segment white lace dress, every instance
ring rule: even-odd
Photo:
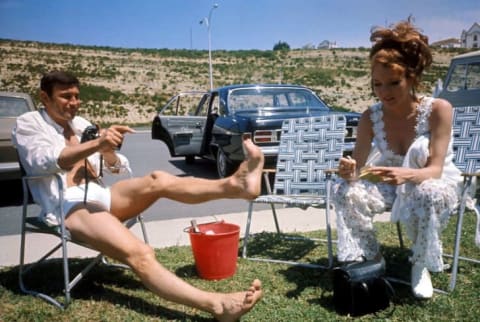
[[[427,179],[420,184],[408,183],[397,186],[381,183],[374,183],[364,180],[349,182],[340,179],[334,186],[333,201],[337,215],[338,255],[338,261],[349,261],[357,259],[362,256],[372,260],[379,251],[379,245],[376,239],[373,224],[373,215],[392,209],[392,221],[400,220],[405,226],[409,237],[413,241],[411,261],[423,263],[430,271],[437,272],[443,270],[442,249],[440,237],[441,232],[448,222],[449,217],[458,202],[459,188],[461,181],[460,171],[456,168],[452,161],[453,153],[451,140],[445,162],[443,173],[441,179]],[[415,168],[423,167],[428,157],[429,129],[429,119],[433,98],[423,98],[419,104],[416,128],[416,137],[405,156],[397,155],[388,148],[384,129],[382,104],[378,103],[370,107],[373,126],[375,148],[371,151],[367,164],[389,166],[399,166]]]

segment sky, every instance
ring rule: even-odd
[[[460,38],[462,30],[467,30],[476,22],[480,23],[480,0],[260,0],[50,0],[0,0],[0,39],[7,39],[128,48],[154,48],[207,50],[210,30],[211,50],[271,50],[277,42],[285,42],[293,49],[310,44],[316,46],[324,40],[336,42],[338,47],[370,47],[369,37],[371,28],[375,26],[388,26],[411,15],[415,23],[429,38],[430,42],[452,38]],[[209,20],[209,27],[204,23]]]

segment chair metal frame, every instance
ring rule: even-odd
[[[315,268],[331,268],[333,264],[333,257],[330,218],[330,194],[331,180],[334,170],[343,154],[346,120],[344,116],[339,114],[332,114],[315,117],[288,119],[284,120],[281,132],[279,151],[275,173],[274,187],[273,192],[269,184],[268,170],[264,172],[264,180],[267,185],[267,194],[260,196],[249,202],[245,234],[243,240],[242,257],[251,260],[279,263]],[[289,239],[293,237],[281,232],[275,206],[279,204],[290,207],[296,207],[304,209],[309,207],[320,208],[325,208],[327,240],[308,238],[315,241],[326,241],[328,249],[328,266],[301,262],[268,258],[248,257],[247,250],[253,213],[253,206],[258,203],[270,204],[277,234]]]
[[[72,278],[70,278],[68,251],[68,243],[73,243],[94,250],[93,248],[86,244],[73,239],[65,225],[65,215],[63,209],[63,182],[61,176],[57,174],[33,176],[25,175],[23,170],[22,180],[23,196],[21,231],[19,277],[19,285],[22,292],[38,297],[46,301],[63,310],[66,309],[71,302],[71,291],[77,284],[96,264],[101,263],[114,267],[125,268],[129,268],[127,265],[109,262],[101,252],[85,266],[82,271]],[[54,175],[59,193],[60,217],[60,225],[55,227],[51,227],[44,223],[37,215],[28,215],[29,192],[28,182],[32,180],[37,180]],[[49,295],[36,290],[27,288],[24,281],[24,276],[36,267],[50,258],[61,248],[61,254],[63,277],[63,286],[64,298],[63,303]],[[48,251],[38,260],[29,264],[25,264],[25,259],[26,237],[27,233],[39,233],[52,235],[57,237],[61,240],[55,246]],[[129,220],[124,223],[127,228],[130,228],[138,222],[140,224],[144,240],[148,245],[148,238],[142,215],[140,215]]]
[[[459,260],[462,260],[475,263],[480,265],[480,259],[471,258],[460,256],[460,245],[464,215],[465,211],[468,194],[475,185],[476,181],[472,178],[480,178],[480,106],[470,106],[468,107],[455,107],[453,111],[453,118],[454,154],[455,152],[454,162],[461,171],[464,179],[458,210],[455,237],[454,252],[452,256],[447,254],[444,256],[453,258],[452,269],[449,286],[449,292],[453,291],[456,285]],[[478,202],[472,210],[476,213],[477,219],[480,218],[480,208]]]
[[[467,107],[454,107],[453,112],[453,125],[452,123],[453,134],[454,163],[459,168],[464,179],[458,206],[455,211],[457,215],[457,220],[455,234],[453,254],[444,254],[443,257],[452,258],[451,273],[448,290],[434,289],[438,293],[447,294],[455,289],[458,272],[459,260],[480,264],[480,259],[464,257],[460,255],[460,248],[463,220],[466,208],[466,202],[469,194],[475,187],[476,179],[480,178],[480,106],[469,106]],[[400,223],[397,221],[397,231],[401,248],[404,247]],[[477,203],[473,209],[479,221],[480,219],[480,205]],[[410,285],[410,283],[396,278],[387,278],[391,281]]]

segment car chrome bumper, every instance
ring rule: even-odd
[[[9,180],[16,180],[21,178],[21,171],[18,162],[7,162],[3,163],[0,163],[0,181]]]
[[[278,154],[278,146],[269,146],[267,147],[260,147],[260,148],[263,153],[265,157],[270,157],[277,156]]]
[[[344,151],[353,151],[355,144],[355,142],[345,142],[344,145]]]
[[[20,168],[18,162],[7,162],[3,163],[0,163],[0,173],[4,173],[11,172],[20,171]]]

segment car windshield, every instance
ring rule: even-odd
[[[22,98],[5,96],[0,96],[0,117],[15,117],[29,111],[28,105],[26,100]]]
[[[469,64],[460,64],[456,65],[451,75],[449,83],[447,87],[447,91],[455,91],[463,89],[465,90],[476,89],[480,89],[480,63],[471,63]]]
[[[310,91],[306,89],[290,87],[281,87],[277,88],[273,87],[256,87],[252,88],[231,89],[228,99],[228,106],[232,113],[245,110],[256,110],[262,108],[282,108],[289,109],[293,108],[310,109],[312,108],[327,109],[329,108],[315,95]]]

